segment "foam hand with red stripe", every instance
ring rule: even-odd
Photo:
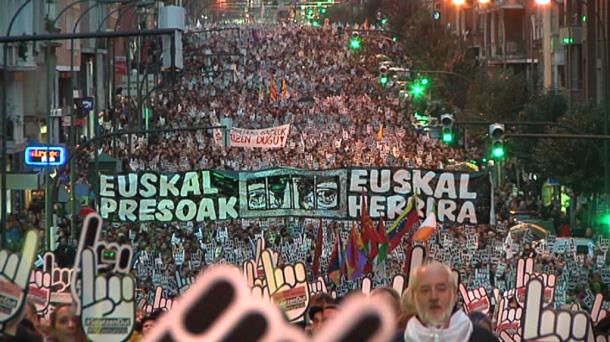
[[[43,270],[32,270],[30,276],[30,280],[28,298],[34,305],[38,314],[42,316],[46,315],[51,299],[54,263],[54,257],[52,253],[46,253],[44,257]]]
[[[544,293],[543,302],[545,307],[547,307],[553,302],[556,282],[556,278],[555,275],[550,275],[542,273],[538,273],[534,272],[534,258],[528,258],[526,259],[519,259],[517,264],[516,287],[516,299],[518,304],[522,307],[524,307],[525,299],[526,286],[529,280],[536,278],[540,280],[544,285]]]
[[[587,312],[580,311],[555,310],[551,308],[545,309],[544,298],[544,284],[540,279],[534,278],[529,281],[527,285],[525,307],[523,313],[523,329],[522,338],[528,341],[547,341],[551,342],[578,341],[595,342],[595,337],[593,334],[592,325]]]
[[[484,287],[472,290],[467,290],[465,286],[460,282],[459,289],[461,294],[464,302],[464,308],[466,312],[479,311],[485,314],[488,314],[490,310],[490,301],[486,291]]]
[[[219,266],[208,269],[179,301],[177,305],[160,321],[146,338],[145,342],[158,342],[235,341],[246,342],[263,341],[281,341],[304,342],[309,340],[302,331],[287,323],[276,306],[251,296],[238,271],[230,266]],[[340,307],[341,312],[315,336],[314,341],[324,342],[347,341],[388,341],[394,334],[395,325],[389,306],[383,302],[373,303],[359,295],[346,300]]]
[[[0,250],[0,332],[3,331],[5,325],[18,316],[21,312],[27,294],[30,275],[35,257],[39,239],[37,232],[29,229],[26,233],[21,253],[12,253],[8,250]]]
[[[306,275],[305,265],[299,262],[294,265],[286,265],[282,267],[275,267],[272,253],[268,250],[264,250],[261,255],[261,258],[265,275],[266,284],[268,291],[270,297],[274,303],[283,309],[289,321],[297,321],[303,319],[309,303],[310,295]]]

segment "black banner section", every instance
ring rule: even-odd
[[[212,170],[203,170],[175,173],[144,172],[112,175],[100,175],[100,214],[105,220],[130,222],[147,221],[199,221],[290,216],[347,219],[359,219],[362,206],[362,194],[366,195],[370,217],[377,218],[383,216],[390,221],[399,216],[411,196],[417,191],[417,206],[421,216],[432,210],[436,210],[439,221],[463,223],[489,223],[491,183],[487,172],[469,173],[398,168],[351,168],[313,171],[289,168],[274,168],[265,170],[240,172]]]

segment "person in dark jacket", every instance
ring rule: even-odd
[[[416,268],[412,273],[413,278],[406,294],[416,309],[416,315],[408,321],[404,335],[404,341],[409,342],[497,342],[497,338],[483,328],[473,324],[467,315],[462,310],[455,310],[457,299],[457,284],[454,282],[451,269],[446,265],[436,262],[431,262]]]

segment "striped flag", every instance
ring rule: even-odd
[[[282,84],[282,97],[286,98],[288,94],[287,91],[288,91],[287,87],[287,83],[285,79],[283,79]]]
[[[277,86],[274,78],[271,76],[270,80],[269,89],[269,94],[272,101],[277,101],[278,97],[277,90]]]
[[[337,233],[327,269],[327,273],[330,280],[334,282],[338,286],[341,280],[341,275],[344,274],[345,263],[345,259],[343,253],[343,249],[341,241],[340,235]]]
[[[419,220],[419,218],[416,206],[416,196],[411,196],[405,208],[401,214],[391,227],[388,229],[386,234],[389,241],[389,246],[388,253],[391,253],[400,243],[402,239],[415,225]]]

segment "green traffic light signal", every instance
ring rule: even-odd
[[[385,17],[384,16],[381,20],[381,25],[386,25],[388,23],[388,19]]]
[[[607,214],[602,215],[599,220],[599,223],[606,226],[610,227],[610,213],[605,213]]]
[[[453,134],[450,132],[443,132],[442,137],[442,141],[447,144],[450,144],[453,140]]]
[[[325,9],[324,7],[320,9],[320,13],[323,14],[325,14],[327,12],[326,7]]]
[[[424,95],[425,89],[426,88],[421,85],[422,84],[416,83],[411,86],[411,94],[414,98],[418,98]]]
[[[429,82],[430,82],[428,78],[423,78],[420,80],[420,84],[425,86],[429,84]]]
[[[361,37],[355,36],[350,39],[349,45],[350,49],[354,50],[355,51],[359,50],[362,46],[362,42],[360,38]]]
[[[503,159],[505,155],[505,151],[504,147],[501,143],[497,143],[492,146],[492,157],[497,160]]]
[[[379,83],[383,86],[385,87],[389,81],[389,76],[388,78],[387,74],[381,74],[379,79]]]

